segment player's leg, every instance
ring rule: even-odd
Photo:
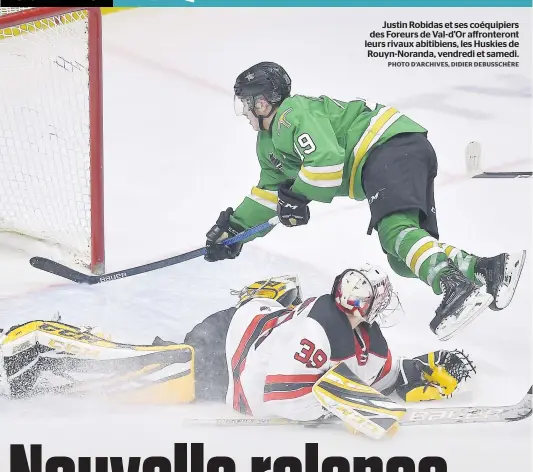
[[[465,251],[442,242],[439,242],[439,247],[443,249],[446,255],[461,272],[472,282],[476,282],[475,274],[476,256]],[[439,238],[434,191],[434,177],[431,177],[428,182],[426,196],[427,208],[426,212],[420,214],[420,226],[437,239]],[[435,166],[431,175],[436,177],[436,157],[435,160]]]
[[[444,249],[440,246],[433,192],[433,181],[437,173],[437,160],[433,148],[427,139],[420,133],[407,133],[393,138],[374,150],[369,157],[363,170],[363,184],[370,203],[371,217],[371,228],[377,228],[382,248],[387,254],[392,269],[401,276],[409,276],[409,272],[429,285],[437,295],[442,293],[440,278],[446,271],[454,270]]]
[[[478,258],[459,249],[444,243],[438,242],[439,245],[464,275],[472,281],[477,281],[475,268]],[[411,269],[405,262],[405,261],[394,253],[387,253],[388,264],[396,274],[406,278],[417,278],[416,274]],[[417,220],[417,215],[410,212],[406,212],[407,214],[411,214],[413,220]],[[380,233],[380,240],[386,234],[383,229]]]
[[[475,283],[485,285],[488,293],[492,295],[494,299],[489,308],[495,311],[503,309],[509,305],[515,293],[527,253],[523,251],[511,254],[504,253],[491,257],[480,257],[440,241],[439,245],[454,264],[469,280]],[[389,265],[397,275],[408,278],[413,278],[417,277],[410,267],[399,257],[393,254],[387,254]],[[385,235],[385,231],[381,231],[381,235]]]
[[[387,257],[388,263],[390,267],[396,274],[406,278],[416,278],[415,274],[407,265],[404,260],[397,256],[392,254],[387,253]]]
[[[521,273],[527,252],[522,251],[512,254],[503,253],[493,257],[480,257],[440,241],[439,245],[454,264],[469,280],[478,284],[484,285],[488,293],[492,295],[493,300],[489,306],[492,310],[500,310],[508,306],[514,295]],[[438,233],[434,192],[434,182],[431,178],[427,190],[427,200],[428,204],[427,217],[421,214],[420,226],[438,239]]]
[[[442,339],[446,339],[481,313],[492,302],[492,297],[464,276],[449,259],[443,248],[439,246],[434,203],[432,197],[432,183],[437,171],[437,160],[433,148],[425,136],[419,133],[407,133],[395,137],[372,151],[363,168],[363,185],[369,201],[371,216],[370,230],[377,227],[381,243],[385,252],[404,261],[415,276],[430,286],[436,295],[445,294],[430,325],[431,329]]]
[[[428,284],[438,296],[443,292],[440,283],[440,278],[446,269],[450,270],[450,246],[440,243],[423,228],[421,227],[418,209],[394,213],[384,218],[378,223],[378,232],[382,248],[387,252],[389,263],[394,271],[399,275],[406,277],[416,277]],[[454,248],[454,258],[463,273],[471,273],[474,281],[473,268],[476,258],[463,251]]]

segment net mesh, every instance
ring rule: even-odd
[[[90,134],[89,99],[88,16],[86,11],[78,11],[10,27],[0,27],[0,230],[24,235],[59,246],[78,263],[89,266],[91,262]],[[0,8],[0,17],[27,8]]]

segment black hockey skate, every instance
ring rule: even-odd
[[[441,277],[440,282],[443,294],[443,299],[436,311],[436,315],[430,323],[430,327],[434,333],[438,336],[441,341],[448,340],[472,321],[487,308],[493,300],[492,295],[487,292],[484,286],[479,286],[472,282],[458,269],[450,262],[446,272]]]
[[[493,296],[494,300],[489,306],[490,309],[496,311],[506,308],[510,303],[516,290],[524,264],[526,256],[526,250],[511,254],[504,253],[494,257],[478,259],[475,266],[475,275],[477,280],[486,287],[487,292]]]

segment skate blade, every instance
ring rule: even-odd
[[[461,313],[458,317],[450,317],[450,319],[443,321],[435,331],[440,341],[445,341],[450,339],[469,324],[483,312],[493,301],[492,295],[478,289],[478,292],[469,300]]]
[[[508,255],[505,267],[505,278],[506,282],[510,277],[510,281],[509,285],[503,285],[496,295],[493,306],[497,310],[501,310],[507,307],[511,302],[513,298],[525,263],[526,255],[526,251],[524,250],[519,252]]]

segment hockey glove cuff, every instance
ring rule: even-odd
[[[439,350],[410,359],[401,359],[400,364],[400,371],[396,385],[396,392],[404,401],[413,402],[442,399],[451,396],[458,386],[475,372],[475,367],[468,357],[464,352]]]
[[[230,218],[234,210],[228,207],[226,210],[221,212],[215,224],[206,234],[206,246],[207,252],[203,259],[209,262],[213,262],[228,259],[234,259],[240,254],[244,242],[239,242],[226,246],[221,244],[224,240],[235,236],[245,230],[231,222]]]
[[[310,218],[310,211],[308,207],[310,200],[301,194],[296,193],[291,190],[292,181],[288,181],[281,184],[278,190],[278,198],[277,211],[280,221],[283,225],[288,227],[299,226],[307,224]]]

